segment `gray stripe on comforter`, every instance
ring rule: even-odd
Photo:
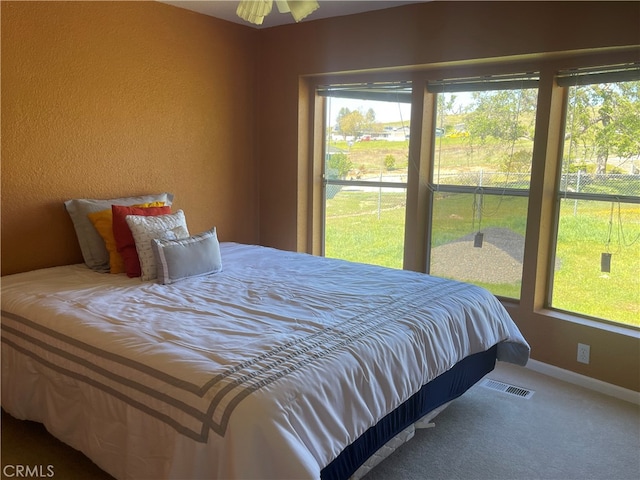
[[[216,392],[205,411],[175,398],[171,394],[152,389],[138,381],[119,375],[82,357],[53,346],[24,331],[3,324],[2,342],[59,373],[102,390],[169,425],[177,431],[199,442],[207,442],[210,429],[222,436],[225,432],[234,409],[242,400],[256,391],[330,354],[346,347],[392,322],[401,320],[418,309],[424,310],[427,305],[431,308],[445,304],[445,299],[468,290],[468,285],[457,283],[441,283],[427,288],[418,288],[381,306],[358,313],[339,323],[295,339],[249,360],[231,366],[202,385],[196,385],[185,379],[178,378],[157,370],[143,363],[100,349],[57,332],[10,312],[2,311],[3,317],[13,320],[27,329],[31,329],[82,351],[125,367],[133,372],[143,373],[163,382],[174,389],[187,392],[201,399],[210,389]],[[201,425],[200,432],[179,423],[168,415],[99,380],[60,366],[8,338],[7,334],[11,334],[48,352],[92,371],[98,375],[178,409],[194,419]]]

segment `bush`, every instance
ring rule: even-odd
[[[580,172],[584,173],[588,173],[592,174],[595,173],[596,168],[596,164],[577,163],[575,164],[570,164],[568,169],[568,173],[576,173]]]
[[[606,174],[625,174],[626,172],[621,168],[617,166],[607,166],[606,172],[608,173]]]
[[[387,170],[391,170],[395,169],[395,157],[390,154],[385,157],[384,162],[385,167]]]
[[[344,179],[352,168],[352,163],[348,157],[345,153],[336,153],[330,155],[327,162],[327,174],[328,178],[333,179]]]

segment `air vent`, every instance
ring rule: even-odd
[[[484,379],[478,384],[484,387],[519,397],[527,399],[531,398],[534,393],[534,391],[520,387],[508,384],[490,379]]]

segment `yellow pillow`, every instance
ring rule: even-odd
[[[110,274],[125,273],[125,266],[122,257],[118,251],[112,228],[112,208],[103,210],[87,214],[89,219],[100,235],[105,242],[105,246],[109,254],[110,268]],[[156,207],[165,206],[165,202],[151,202],[132,206],[139,207]]]

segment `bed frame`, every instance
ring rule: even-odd
[[[354,475],[363,464],[393,438],[409,426],[421,419],[430,412],[462,395],[472,386],[494,369],[496,360],[497,347],[495,346],[486,351],[469,356],[456,364],[448,371],[431,381],[399,407],[368,430],[357,440],[346,448],[341,454],[321,471],[321,479],[326,480],[348,479]]]

